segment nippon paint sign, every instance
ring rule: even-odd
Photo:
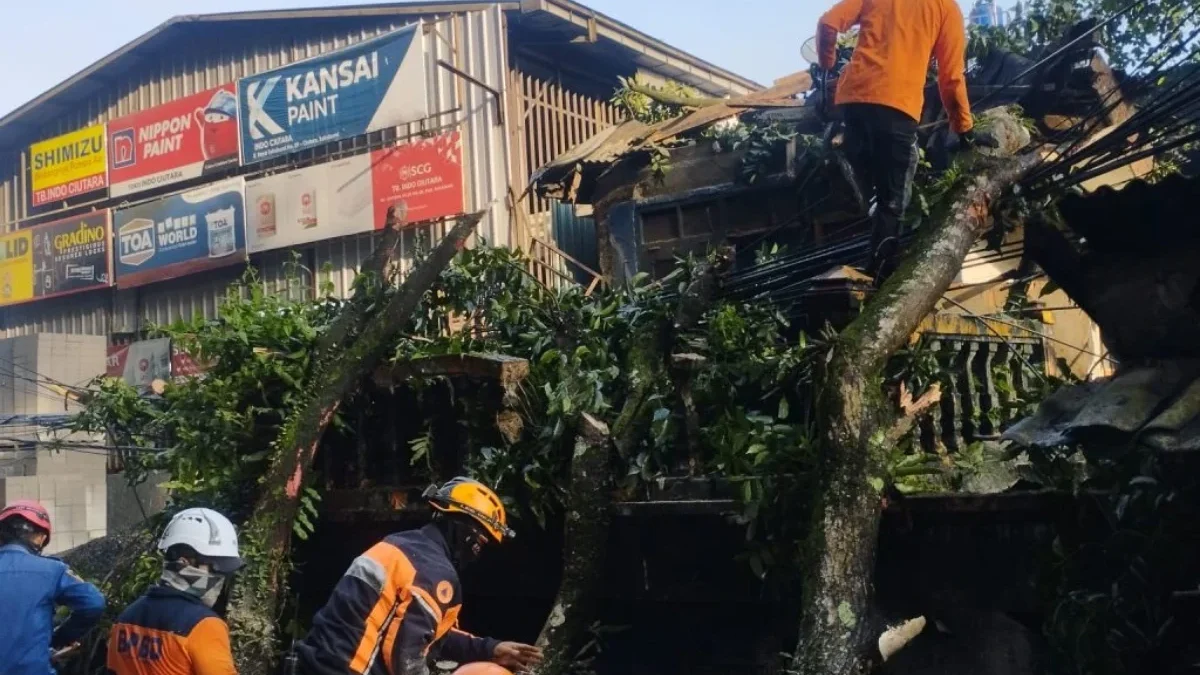
[[[108,129],[110,194],[115,197],[127,195],[201,177],[236,165],[238,161],[238,142],[236,85],[231,84],[204,91],[109,122]]]
[[[239,80],[237,84],[241,163],[250,164],[428,117],[423,30],[420,22],[332,52]]]

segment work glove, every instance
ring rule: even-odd
[[[999,141],[989,134],[978,135],[973,128],[959,135],[960,144],[959,149],[962,150],[982,148],[994,149],[999,147]]]

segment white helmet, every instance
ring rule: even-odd
[[[245,564],[240,557],[236,530],[231,522],[218,512],[205,508],[190,508],[177,513],[166,527],[158,545],[159,552],[165,552],[173,546],[185,544],[212,564],[214,571],[224,574],[235,572]]]

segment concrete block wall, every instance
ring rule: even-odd
[[[37,453],[36,475],[10,477],[2,479],[4,503],[22,499],[33,499],[42,503],[49,511],[54,529],[52,540],[46,552],[52,554],[70,549],[107,534],[107,504],[106,461],[103,455],[40,448]]]
[[[5,504],[20,499],[34,499],[43,503],[50,513],[55,532],[46,553],[59,553],[107,534],[107,459],[102,449],[82,448],[55,449],[42,445],[33,453],[24,453],[21,475],[0,476],[0,493]],[[101,336],[34,334],[0,341],[0,414],[63,414],[77,411],[79,407],[44,387],[46,380],[81,386],[105,371],[106,339]],[[76,434],[59,439],[103,446],[104,438]],[[29,440],[49,441],[55,439],[47,430]]]

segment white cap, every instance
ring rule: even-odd
[[[159,551],[164,552],[176,545],[186,545],[205,558],[213,565],[214,571],[221,573],[232,573],[241,568],[244,564],[240,557],[236,530],[231,522],[218,512],[205,508],[191,508],[180,512],[174,516],[164,531],[158,545]]]

